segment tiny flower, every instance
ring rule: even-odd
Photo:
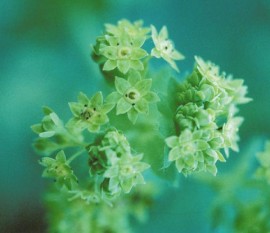
[[[177,170],[185,175],[185,176],[193,172],[207,171],[216,176],[217,169],[215,163],[219,160],[223,162],[226,161],[222,155],[219,151],[223,144],[223,141],[219,134],[207,129],[208,130],[200,130],[192,131],[188,129],[183,130],[179,136],[172,136],[167,138],[166,141],[167,146],[171,149],[169,153],[169,161],[175,161],[176,166]]]
[[[138,184],[144,184],[144,179],[141,173],[149,167],[149,165],[141,161],[143,156],[142,154],[134,156],[132,155],[130,146],[125,136],[121,133],[115,130],[107,132],[99,143],[98,145],[94,145],[90,146],[89,153],[89,157],[90,175],[93,176],[100,175],[103,180],[101,184],[102,190],[109,195],[113,196],[121,193],[122,190],[125,193],[129,193],[132,187]]]
[[[68,126],[73,127],[79,128],[79,129],[83,130],[87,128],[90,132],[95,132],[99,130],[101,125],[106,124],[109,120],[107,114],[114,106],[113,104],[109,104],[107,103],[103,104],[103,97],[101,92],[96,93],[90,100],[85,94],[81,92],[78,97],[78,102],[74,103],[76,102],[69,103],[70,109],[74,116],[68,123]]]
[[[224,147],[226,155],[229,156],[229,148],[233,150],[234,151],[238,152],[239,150],[237,142],[239,141],[239,136],[238,134],[239,128],[241,125],[243,121],[243,118],[241,117],[231,117],[233,118],[229,118],[227,122],[223,125],[222,129],[222,133],[224,140]]]
[[[126,34],[124,34],[119,37],[111,36],[106,35],[105,38],[109,45],[103,45],[99,50],[100,54],[104,56],[107,60],[103,66],[103,70],[108,71],[118,68],[121,73],[126,74],[130,69],[139,70],[143,70],[144,66],[141,59],[147,56],[147,52],[140,47],[144,44],[146,37],[138,37],[132,38]]]
[[[61,151],[57,154],[55,159],[48,157],[43,157],[40,162],[41,165],[45,167],[45,169],[42,175],[43,177],[54,178],[58,186],[63,187],[70,189],[75,185],[77,184],[77,179],[75,175],[74,176],[73,171],[69,165],[66,160],[66,157],[63,151]]]
[[[146,27],[143,27],[143,21],[141,20],[136,21],[133,23],[125,19],[118,21],[117,25],[109,24],[105,24],[106,34],[112,35],[113,36],[120,37],[124,34],[126,34],[130,36],[131,37],[146,37],[149,32],[150,32],[150,28]]]
[[[38,134],[42,138],[49,138],[60,132],[63,127],[63,123],[62,122],[59,118],[58,115],[49,108],[44,106],[43,111],[45,115],[42,120],[41,124],[36,124],[32,126],[31,127],[34,132]]]
[[[153,56],[157,58],[162,58],[170,64],[172,68],[179,72],[179,70],[175,62],[175,60],[180,60],[184,59],[184,57],[181,53],[176,50],[175,50],[173,42],[169,39],[168,38],[168,32],[166,26],[163,26],[160,32],[161,33],[158,33],[156,28],[152,25],[151,27],[152,31],[152,38],[155,46],[156,47],[152,49],[151,54]]]
[[[133,123],[135,123],[137,119],[139,113],[147,114],[149,110],[149,103],[153,103],[159,101],[158,95],[150,90],[152,83],[152,79],[142,79],[140,73],[135,71],[130,73],[127,80],[123,79],[125,78],[116,77],[115,81],[115,85],[117,92],[113,92],[107,97],[107,101],[112,103],[116,103],[116,107],[117,115],[127,113],[129,120]]]
[[[130,155],[132,154],[127,154],[119,158],[115,158],[111,160],[111,166],[105,171],[104,175],[105,178],[109,179],[108,185],[107,188],[110,194],[113,195],[119,193],[122,189],[124,193],[129,193],[132,188],[133,187],[139,184],[145,184],[144,179],[141,173],[150,167],[147,163],[141,162],[139,161],[142,159],[143,155],[142,154],[135,156]]]

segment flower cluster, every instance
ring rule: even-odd
[[[149,54],[145,50],[141,48],[145,41],[150,30],[147,28],[143,28],[143,21],[137,21],[133,24],[126,20],[122,20],[118,22],[117,26],[109,24],[105,25],[105,32],[102,36],[97,39],[96,44],[93,48],[94,55],[97,57],[99,62],[103,63],[103,71],[109,71],[114,70],[116,67],[121,73],[126,74],[130,69],[139,70],[144,70],[144,66],[141,60]]]
[[[129,193],[133,186],[140,184],[144,184],[144,179],[141,173],[149,167],[149,165],[141,161],[142,157],[142,154],[134,156],[132,155],[130,146],[127,140],[123,134],[115,130],[111,131],[108,131],[102,139],[97,145],[93,145],[89,147],[89,157],[90,175],[95,176],[100,175],[102,180],[101,187],[104,193],[109,195],[114,196],[121,193],[122,190],[125,193]]]
[[[237,104],[242,104],[251,100],[245,96],[248,89],[243,84],[243,80],[233,80],[232,77],[226,77],[224,73],[220,74],[219,67],[209,62],[204,62],[200,57],[195,57],[196,63],[193,73],[187,79],[184,83],[179,86],[178,99],[178,106],[175,119],[180,132],[180,136],[172,136],[166,139],[166,143],[171,149],[169,153],[169,161],[175,161],[178,171],[186,175],[195,171],[207,171],[215,175],[217,171],[216,164],[217,160],[226,161],[219,150],[224,149],[227,156],[229,155],[228,149],[238,150],[237,142],[239,138],[238,133],[238,129],[243,120],[241,117],[236,117],[237,109]]]
[[[257,169],[256,174],[257,177],[265,179],[270,185],[270,141],[267,141],[264,151],[257,154],[257,157],[260,164],[260,167]]]
[[[75,175],[74,176],[73,171],[66,160],[66,157],[64,151],[60,151],[59,154],[58,152],[55,159],[48,157],[43,157],[40,162],[41,165],[45,167],[45,168],[42,175],[44,177],[56,179],[55,180],[56,183],[60,188],[65,187],[70,190],[71,189],[77,185],[77,179]]]
[[[142,48],[142,47],[147,39],[151,38],[155,46],[151,51],[151,57],[162,58],[170,64],[173,69],[179,71],[175,62],[175,60],[180,60],[184,59],[184,56],[174,48],[174,44],[168,37],[168,32],[166,26],[163,26],[159,34],[153,25],[150,27],[143,27],[143,21],[136,21],[132,23],[124,19],[117,22],[117,25],[107,24],[105,26],[105,31],[103,35],[97,38],[95,46],[93,46],[93,58],[99,63],[100,63],[104,71],[111,71],[117,68],[122,74],[127,74],[129,70],[143,71],[145,69],[145,65],[143,59],[149,56],[148,52]],[[148,35],[151,31],[151,37]]]

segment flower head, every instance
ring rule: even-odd
[[[175,60],[180,60],[184,59],[184,57],[181,53],[176,50],[175,50],[173,42],[169,39],[168,38],[168,34],[167,27],[163,26],[159,34],[156,29],[153,25],[151,26],[152,32],[152,38],[155,45],[155,48],[152,49],[151,54],[153,56],[157,58],[162,58],[170,64],[175,70],[179,72],[179,70],[175,62]]]
[[[74,176],[73,171],[69,165],[66,160],[66,155],[65,157],[64,151],[61,151],[57,154],[55,159],[48,157],[43,157],[40,162],[41,165],[45,167],[45,169],[42,175],[43,177],[54,178],[58,186],[63,187],[70,189],[75,185],[77,184],[77,179],[75,175]]]
[[[96,93],[90,100],[85,94],[81,92],[78,97],[78,102],[73,102],[69,103],[70,109],[74,116],[68,123],[68,126],[73,127],[79,128],[82,130],[87,128],[90,132],[95,132],[99,130],[101,125],[102,125],[108,122],[109,120],[107,116],[107,113],[112,109],[114,105],[113,104],[109,104],[107,103],[103,104],[103,97],[101,92]]]
[[[38,134],[42,138],[49,138],[55,135],[60,132],[63,127],[63,123],[62,122],[59,118],[57,114],[51,109],[47,107],[43,107],[43,111],[45,115],[43,118],[41,123],[40,124],[36,124],[32,126],[31,127],[34,132]]]
[[[115,130],[107,132],[99,143],[98,145],[94,145],[90,146],[89,151],[89,160],[90,172],[91,176],[101,175],[103,180],[101,186],[103,191],[110,196],[118,195],[122,191],[125,193],[129,193],[132,187],[138,184],[144,184],[144,179],[141,173],[149,167],[149,165],[145,163],[140,161],[144,155],[141,154],[136,156],[132,155],[130,146],[125,136],[121,133]]]
[[[136,21],[133,23],[125,19],[121,19],[123,20],[118,21],[117,25],[109,24],[105,24],[106,34],[111,35],[116,37],[120,37],[124,34],[125,36],[126,34],[130,36],[131,37],[146,37],[150,31],[150,28],[146,27],[143,27],[143,21],[141,20]]]
[[[122,34],[118,37],[106,35],[105,38],[108,44],[102,46],[99,50],[100,54],[107,59],[103,66],[103,70],[108,71],[118,68],[121,73],[126,74],[130,69],[139,70],[143,70],[144,68],[143,64],[141,59],[147,56],[147,52],[140,47],[144,44],[146,37],[131,37],[127,34]]]
[[[116,77],[115,82],[115,86],[117,91],[110,94],[107,98],[107,102],[116,103],[116,110],[118,115],[127,113],[129,120],[135,123],[137,119],[139,113],[147,114],[149,110],[149,103],[151,103],[159,101],[159,98],[156,93],[150,91],[152,83],[152,79],[142,79],[140,73],[135,71],[130,73],[127,80],[123,78]]]

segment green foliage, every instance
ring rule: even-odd
[[[142,173],[150,167],[155,175],[173,182],[177,179],[177,172],[187,175],[196,172],[206,171],[216,175],[217,171],[216,161],[226,161],[221,152],[223,148],[227,157],[229,149],[237,151],[238,129],[244,118],[235,116],[238,111],[237,105],[246,103],[251,100],[246,97],[247,89],[243,84],[243,80],[238,80],[219,72],[219,68],[210,62],[204,62],[200,57],[195,57],[196,63],[193,71],[182,83],[170,73],[161,70],[153,74],[148,68],[152,58],[163,58],[174,70],[179,71],[175,61],[183,59],[183,55],[174,48],[173,42],[169,39],[166,25],[158,33],[155,27],[143,27],[143,21],[130,22],[124,19],[119,21],[116,25],[106,24],[104,33],[97,38],[92,53],[93,60],[99,64],[102,74],[109,82],[104,85],[104,89],[89,97],[80,91],[78,101],[68,103],[73,115],[65,125],[54,111],[45,106],[44,111],[45,115],[40,124],[33,125],[32,129],[39,137],[34,144],[37,151],[43,153],[40,164],[45,167],[43,176],[55,179],[58,189],[51,195],[55,198],[49,200],[51,232],[130,232],[128,217],[139,205],[138,213],[144,212],[149,202],[144,200],[145,191],[139,191],[153,174],[144,177]],[[151,40],[154,47],[149,54],[145,48],[146,40]],[[131,201],[137,191],[136,207]],[[149,192],[146,199],[152,200],[154,192]],[[110,90],[109,94],[103,99],[105,90]],[[57,153],[55,159],[50,156]]]

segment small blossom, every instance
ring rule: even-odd
[[[115,82],[115,86],[117,91],[110,94],[107,98],[107,102],[116,103],[116,107],[117,115],[127,113],[129,120],[133,123],[135,123],[137,119],[139,113],[147,114],[149,110],[149,103],[153,103],[159,101],[159,98],[156,93],[150,91],[152,83],[152,79],[142,79],[140,73],[135,71],[130,73],[127,80],[123,79],[125,78],[116,77]]]
[[[124,34],[125,36],[126,34],[130,36],[131,37],[146,37],[150,31],[150,28],[146,27],[143,27],[143,21],[141,20],[136,21],[133,23],[125,19],[118,21],[117,25],[109,24],[105,24],[106,34],[108,34],[116,37],[120,37]]]
[[[176,50],[175,50],[173,42],[169,39],[168,38],[168,34],[167,27],[163,26],[159,34],[156,29],[153,25],[151,26],[152,32],[152,38],[155,45],[155,48],[152,49],[151,54],[153,56],[157,58],[162,58],[170,64],[172,68],[179,72],[179,70],[175,62],[175,60],[180,60],[184,59],[184,57],[181,53]]]
[[[107,59],[103,66],[103,70],[108,71],[118,68],[121,73],[126,74],[130,69],[139,70],[143,70],[144,66],[141,59],[147,56],[147,52],[140,47],[144,44],[146,37],[140,37],[132,38],[125,34],[124,34],[119,37],[110,36],[106,35],[105,38],[109,44],[107,45],[104,44],[100,49],[99,52]]]
[[[142,154],[134,156],[132,155],[130,146],[127,140],[123,134],[115,130],[111,131],[108,131],[98,145],[90,146],[89,151],[89,160],[90,172],[91,176],[101,175],[103,180],[101,184],[101,187],[104,192],[110,196],[118,195],[122,191],[125,193],[129,193],[132,187],[138,184],[144,184],[144,179],[141,173],[149,167],[149,165],[145,163],[140,161],[143,156]]]
[[[95,132],[99,130],[101,125],[102,125],[108,122],[109,120],[107,116],[107,113],[112,109],[114,105],[113,104],[109,104],[107,103],[103,104],[103,97],[101,92],[96,93],[90,100],[85,94],[81,92],[78,97],[78,102],[75,102],[69,103],[70,109],[74,116],[68,123],[69,128],[70,127],[74,127],[78,128],[82,130],[87,128],[90,132]]]
[[[219,160],[224,162],[225,160],[221,153],[218,150],[222,147],[223,143],[222,137],[216,133],[211,135],[208,130],[197,130],[193,132],[186,128],[180,135],[179,137],[175,136],[168,137],[166,140],[166,144],[167,144],[169,148],[172,148],[169,153],[169,161],[175,161],[177,170],[185,175],[185,176],[193,172],[207,171],[216,176],[217,169],[215,163]]]
[[[43,157],[40,162],[41,165],[45,167],[45,169],[42,175],[43,177],[54,178],[58,186],[63,187],[70,189],[76,185],[77,183],[77,179],[75,175],[74,176],[73,171],[69,165],[66,160],[66,157],[63,151],[61,151],[57,154],[55,159],[48,157]]]
[[[36,124],[32,126],[31,127],[34,132],[38,134],[42,138],[49,138],[60,132],[63,127],[63,123],[62,122],[59,118],[58,115],[49,108],[44,106],[43,111],[45,115],[42,120],[41,124]]]

